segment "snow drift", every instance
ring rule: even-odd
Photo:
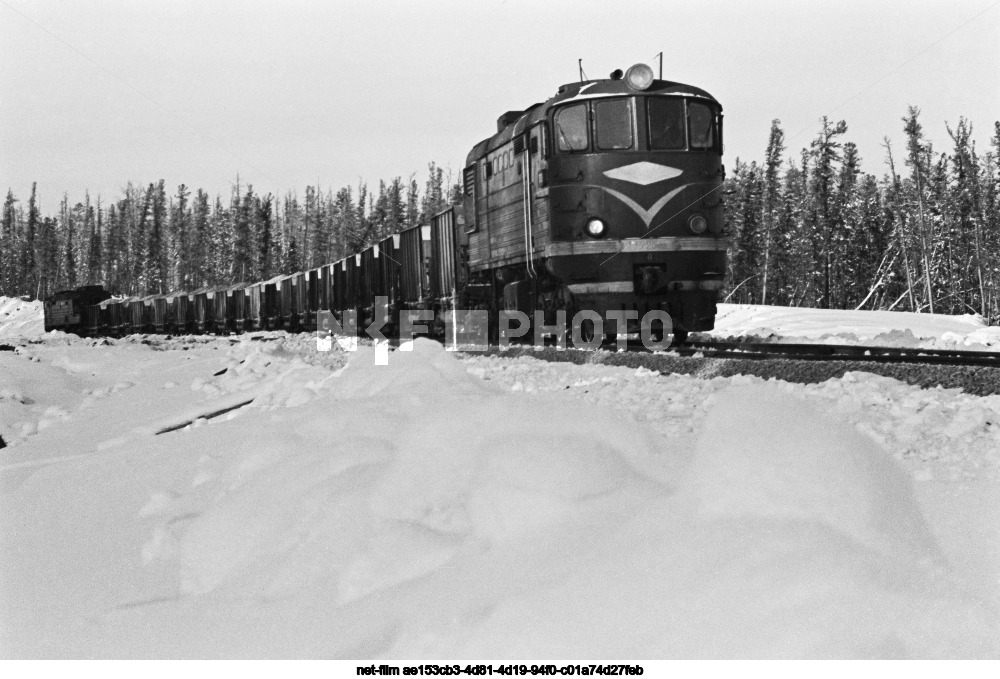
[[[0,296],[0,339],[16,337],[37,337],[44,333],[43,305],[41,301],[26,301],[19,298],[11,298]]]
[[[222,375],[190,380],[205,405],[186,405],[191,415],[223,398],[263,388],[250,407],[161,436],[138,426],[125,442],[8,479],[3,493],[3,595],[8,615],[0,639],[9,656],[443,658],[909,657],[996,657],[997,616],[988,598],[953,574],[913,498],[910,477],[887,452],[852,426],[834,421],[776,385],[731,383],[716,394],[693,438],[664,436],[619,409],[594,407],[567,393],[516,393],[478,377],[436,343],[418,339],[411,352],[393,352],[387,366],[376,366],[373,350],[361,348],[335,377],[276,348],[236,346]],[[44,441],[39,437],[21,447],[24,455]]]
[[[953,315],[891,311],[864,311],[754,305],[719,304],[715,330],[707,334],[719,338],[739,337],[764,341],[813,342],[835,344],[857,344],[935,349],[1000,350],[1000,327],[988,325],[982,315]]]

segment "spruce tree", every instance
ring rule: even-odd
[[[175,282],[171,288],[190,289],[193,280],[192,269],[192,261],[193,257],[191,217],[188,202],[190,192],[185,184],[179,184],[175,199],[171,207],[171,216],[170,221],[175,240],[174,272],[173,277]]]
[[[368,200],[368,192],[366,183],[359,183],[358,200],[354,213],[353,223],[347,237],[346,244],[347,255],[359,252],[364,249],[370,228],[370,221],[366,204]]]
[[[986,316],[991,325],[1000,322],[1000,291],[997,286],[1000,282],[1000,122],[996,122],[994,126],[995,133],[991,140],[990,151],[982,158],[983,170],[981,174],[982,189],[983,235],[985,255],[985,274],[989,282],[987,291]]]
[[[386,182],[380,179],[378,196],[375,200],[373,209],[370,212],[370,219],[371,227],[365,235],[364,241],[361,245],[361,249],[368,247],[373,242],[380,239],[384,233],[388,232],[389,224],[389,199]]]
[[[208,271],[211,261],[210,257],[211,239],[209,229],[210,206],[208,194],[199,188],[195,196],[192,214],[192,229],[190,237],[190,255],[188,265],[191,289],[196,289],[207,285]]]
[[[780,120],[774,119],[772,123],[765,155],[763,195],[762,196],[763,210],[762,221],[764,234],[761,291],[761,304],[767,304],[768,288],[768,278],[771,262],[771,254],[774,246],[775,214],[780,199],[780,179],[779,174],[784,148],[784,133],[780,126]]]
[[[964,118],[960,118],[957,127],[953,130],[946,124],[946,129],[954,144],[954,151],[951,157],[951,174],[948,189],[948,200],[952,225],[949,231],[962,243],[960,278],[957,292],[962,307],[954,310],[959,313],[971,308],[986,316],[986,288],[988,277],[985,270],[985,234],[982,217],[982,183],[980,177],[981,168],[976,153],[974,143],[971,139],[972,129]]]
[[[40,224],[38,240],[39,259],[38,266],[38,291],[37,295],[39,299],[45,299],[56,291],[60,266],[60,251],[58,235],[58,221],[54,218],[44,217]]]
[[[833,278],[833,262],[835,255],[835,244],[839,239],[838,226],[834,211],[834,197],[836,174],[836,164],[840,159],[840,145],[838,138],[847,131],[846,121],[840,121],[833,126],[825,115],[822,119],[822,130],[811,146],[814,161],[811,188],[814,221],[816,252],[815,271],[821,282],[819,286],[822,292],[820,300],[822,308],[831,308]]]
[[[2,222],[0,226],[0,295],[16,296],[15,285],[15,280],[17,264],[16,221],[15,205],[17,201],[12,192],[9,188],[3,207]]]
[[[391,234],[399,231],[405,226],[406,210],[406,205],[404,201],[404,193],[402,181],[400,177],[396,177],[392,181],[388,188],[387,195],[387,216],[385,228],[380,235],[381,239]]]
[[[290,234],[288,241],[285,268],[283,273],[287,274],[296,273],[302,269],[299,253],[298,240],[294,234]]]
[[[100,196],[97,198],[96,216],[93,208],[88,210],[88,222],[90,226],[90,237],[88,247],[87,272],[87,284],[92,285],[99,285],[104,283],[102,260],[102,237],[103,215]]]
[[[421,211],[419,219],[420,223],[429,223],[430,218],[449,205],[444,190],[444,179],[443,170],[432,161],[428,166],[428,179],[426,183],[425,192],[421,202]]]
[[[166,292],[166,288],[169,283],[169,274],[167,256],[169,244],[167,238],[167,199],[165,189],[165,180],[160,179],[155,185],[151,183],[147,195],[147,202],[150,206],[150,222],[149,237],[147,243],[145,263],[146,282],[140,294],[162,294]]]
[[[851,223],[854,236],[850,245],[847,258],[852,277],[845,282],[845,304],[857,308],[869,303],[869,308],[879,308],[887,282],[891,280],[893,274],[892,221],[884,207],[879,185],[875,177],[871,175],[864,175],[860,180],[854,193],[854,200],[847,207],[848,213],[846,217]]]
[[[860,172],[860,159],[854,142],[846,142],[844,146],[840,170],[838,174],[831,216],[833,226],[830,244],[831,282],[830,305],[834,308],[846,308],[851,300],[850,295],[858,276],[858,265],[861,255],[857,250],[859,244],[858,233],[861,227],[860,208],[858,202],[857,189]]]
[[[419,221],[419,195],[418,185],[415,179],[415,175],[411,175],[407,192],[406,201],[406,211],[404,228],[408,229],[417,225]]]
[[[120,289],[119,273],[120,269],[120,258],[123,254],[124,244],[121,235],[122,233],[117,205],[113,202],[109,207],[107,213],[107,230],[106,235],[103,239],[103,256],[102,254],[104,282],[106,288],[113,293],[117,293]]]
[[[303,215],[301,206],[295,194],[290,191],[286,196],[284,202],[284,214],[283,247],[285,255],[282,264],[282,273],[291,273],[292,267],[296,271],[300,270],[302,263],[302,258],[301,240],[303,232]]]
[[[799,241],[804,198],[804,182],[801,169],[789,158],[772,227],[771,252],[773,262],[769,274],[770,304],[791,305],[795,296],[796,285],[802,281],[803,260],[792,255]]]
[[[304,269],[311,265],[316,248],[316,235],[314,227],[316,220],[316,206],[317,202],[316,189],[311,186],[306,186],[304,209],[300,224],[302,231],[301,238],[298,244],[300,249],[299,256]]]
[[[232,254],[232,231],[229,211],[223,207],[221,196],[217,196],[209,219],[210,249],[210,260],[208,270],[208,285],[216,286],[231,283],[231,272],[233,267]]]
[[[256,207],[257,215],[256,220],[260,226],[260,236],[258,242],[257,260],[259,264],[258,275],[259,279],[264,280],[273,277],[275,268],[273,258],[273,251],[272,244],[274,228],[272,215],[273,207],[273,196],[269,194],[258,201]]]
[[[338,235],[339,250],[334,257],[333,262],[341,259],[352,252],[358,230],[357,223],[358,212],[353,200],[352,187],[344,187],[338,191],[335,198],[334,207],[336,217],[335,230]]]
[[[245,196],[240,197],[238,185],[233,195],[233,219],[234,229],[232,282],[249,282],[254,274],[256,267],[255,263],[256,257],[253,235],[253,224],[255,201],[252,185],[248,184]]]
[[[21,262],[18,272],[23,282],[20,288],[21,294],[38,296],[38,266],[36,254],[36,242],[40,226],[40,216],[36,199],[36,183],[33,181],[29,202],[29,207],[25,237],[22,243]]]
[[[930,144],[925,144],[921,125],[919,121],[920,109],[910,105],[907,116],[903,118],[905,132],[907,136],[907,153],[906,164],[911,167],[911,182],[907,193],[910,197],[910,207],[915,205],[916,209],[910,209],[910,213],[916,213],[917,219],[911,221],[915,226],[916,241],[919,246],[919,261],[920,277],[923,282],[925,299],[930,311],[934,313],[934,300],[932,280],[932,270],[937,265],[932,250],[935,240],[931,225],[926,218],[925,209],[925,200],[927,189],[927,172],[931,150]],[[920,311],[922,307],[918,307],[915,311]]]
[[[77,263],[77,278],[79,284],[86,284],[91,280],[90,261],[90,246],[96,226],[96,215],[89,195],[89,191],[85,191],[84,203],[76,205],[76,234],[75,248]]]
[[[748,165],[737,159],[732,183],[734,196],[727,207],[727,223],[726,230],[730,235],[729,251],[732,262],[732,274],[727,298],[740,303],[753,303],[759,299],[758,294],[761,288],[760,279],[763,260],[763,244],[761,223],[762,207],[762,172],[753,161]]]

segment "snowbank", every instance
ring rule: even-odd
[[[983,318],[977,315],[952,316],[937,314],[904,312],[836,310],[755,305],[719,304],[715,330],[709,334],[715,337],[744,337],[764,340],[809,341],[844,344],[861,343],[882,346],[980,350],[986,349],[1000,350],[1000,327],[987,326]]]
[[[0,339],[18,337],[32,338],[44,335],[44,322],[43,305],[41,301],[25,301],[18,298],[11,298],[0,296]]]
[[[731,378],[682,408],[701,409],[676,428],[657,428],[638,408],[634,413],[581,399],[581,392],[620,380],[648,400],[671,384],[654,375],[598,366],[551,366],[520,358],[520,388],[497,378],[503,359],[456,360],[436,343],[418,339],[412,352],[393,352],[387,367],[362,347],[342,371],[331,352],[313,363],[290,345],[204,345],[186,359],[175,344],[159,364],[175,372],[107,396],[103,402],[116,415],[129,414],[121,439],[80,438],[84,425],[70,405],[65,420],[14,449],[24,465],[75,440],[78,457],[16,467],[15,457],[0,458],[0,549],[5,610],[0,645],[13,656],[373,658],[998,657],[995,582],[992,590],[965,581],[951,566],[913,494],[911,475],[881,445],[783,386]],[[141,424],[164,416],[127,410],[139,398],[193,419],[189,427],[158,436]],[[209,421],[197,414],[241,393],[257,394],[253,404]],[[95,351],[108,361],[122,346]]]

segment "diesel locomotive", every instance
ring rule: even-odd
[[[721,105],[703,89],[653,78],[652,68],[640,63],[605,80],[564,84],[553,98],[522,111],[509,111],[498,118],[498,133],[476,145],[469,154],[464,172],[464,233],[470,282],[488,289],[496,305],[529,313],[565,309],[569,317],[584,309],[628,318],[629,332],[648,311],[658,308],[670,314],[676,341],[691,331],[712,330],[716,313],[716,298],[726,270],[721,187],[723,182]]]
[[[328,310],[337,320],[356,319],[359,326],[383,317],[389,335],[401,311],[462,309],[517,312],[549,327],[585,314],[590,332],[610,335],[636,332],[649,311],[668,317],[674,343],[683,342],[689,331],[712,330],[726,267],[722,199],[722,106],[701,88],[655,78],[650,66],[639,64],[604,79],[564,84],[550,100],[499,116],[496,133],[472,147],[462,174],[463,201],[433,216],[428,223],[401,231],[339,261],[266,281],[129,299],[94,299],[94,290],[76,314],[49,315],[46,305],[46,326],[87,334],[123,334],[131,332],[237,332],[260,329],[312,330]]]

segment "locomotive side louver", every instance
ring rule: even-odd
[[[476,169],[475,164],[464,169],[463,173],[464,185],[464,194],[468,196],[473,196],[476,177]]]
[[[522,136],[519,136],[514,139],[514,155],[521,155],[524,151],[524,140]]]

